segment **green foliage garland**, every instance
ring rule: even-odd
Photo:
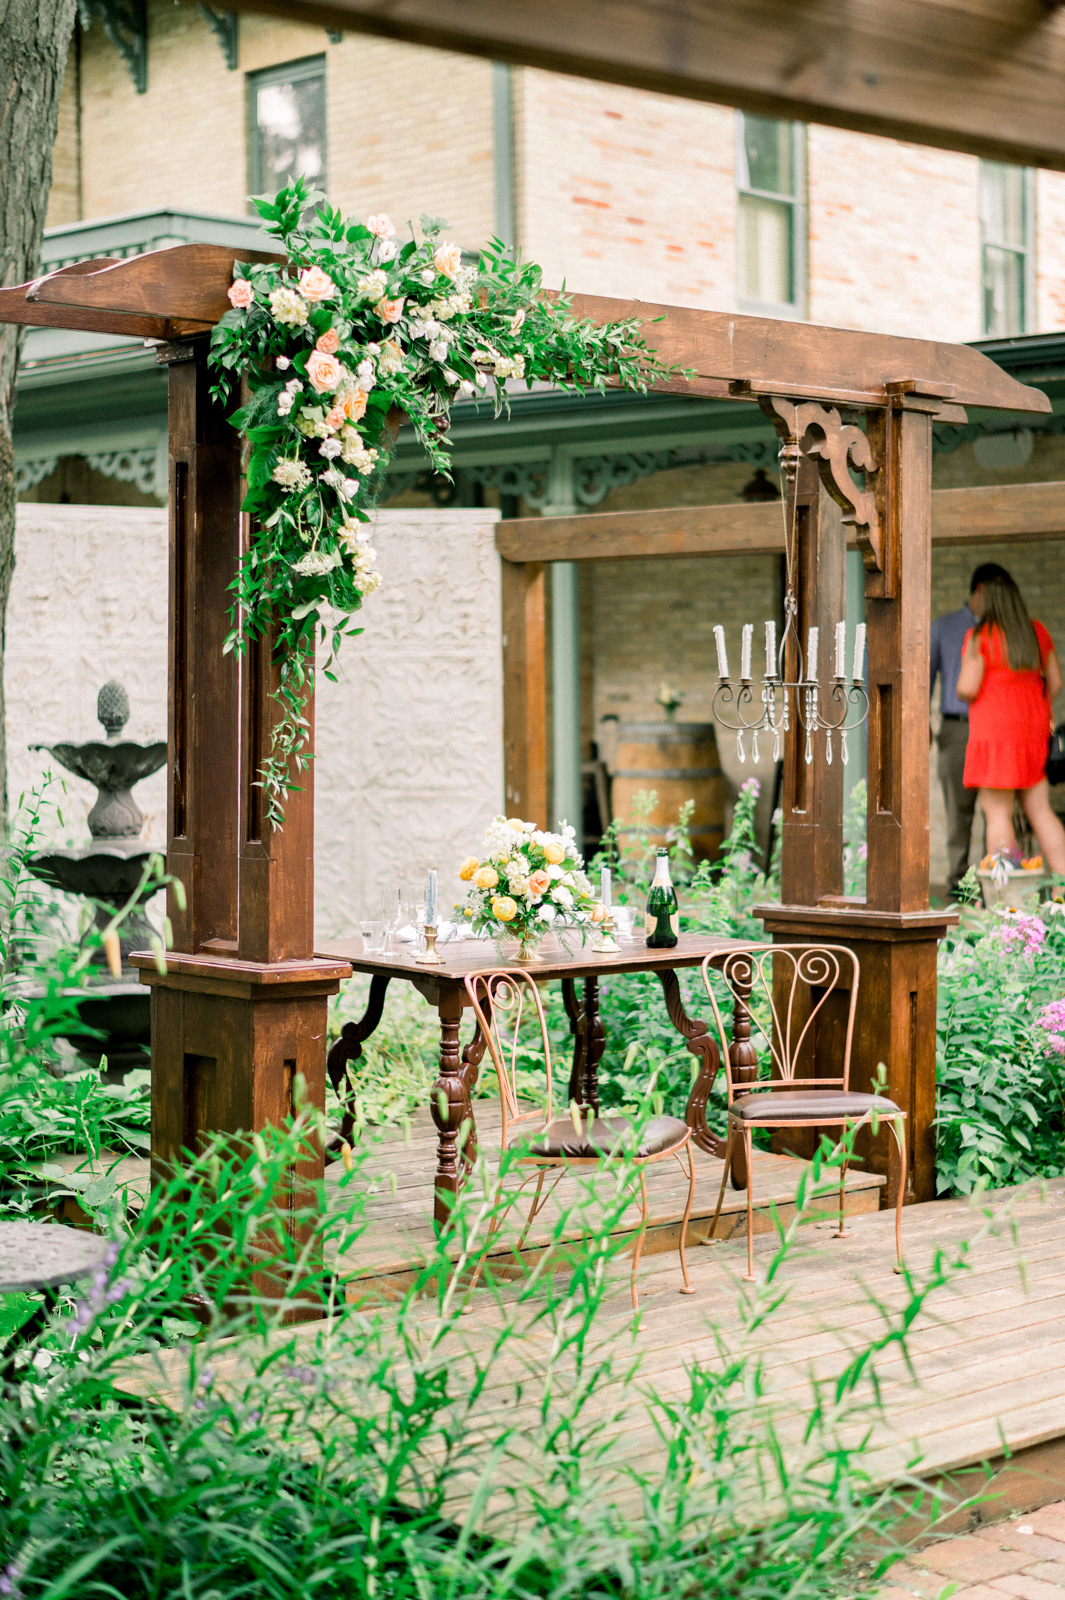
[[[646,344],[637,319],[602,326],[573,316],[566,295],[544,298],[540,270],[492,240],[474,265],[464,264],[460,247],[441,238],[444,220],[423,215],[420,234],[401,244],[387,215],[370,216],[366,224],[345,219],[301,179],[272,198],[254,199],[267,228],[287,251],[286,263],[235,264],[230,309],[217,324],[210,343],[218,398],[226,403],[238,378],[246,385],[244,402],[230,419],[248,441],[246,511],[252,518],[251,542],[235,583],[235,625],[226,648],[242,649],[251,638],[272,637],[280,678],[274,697],[282,708],[260,776],[270,823],[280,828],[286,798],[311,755],[303,705],[312,676],[316,635],[332,639],[326,674],[344,636],[360,632],[349,620],[380,582],[366,528],[401,417],[410,421],[436,473],[450,475],[449,414],[454,400],[492,399],[496,416],[507,407],[507,381],[543,382],[580,392],[604,389],[608,378],[639,392],[672,373]]]

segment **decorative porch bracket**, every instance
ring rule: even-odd
[[[82,27],[88,29],[93,18],[99,19],[110,42],[118,49],[124,60],[137,93],[144,94],[147,90],[148,53],[147,48],[147,0],[79,0],[79,15]]]
[[[218,9],[205,3],[198,3],[197,8],[206,20],[217,39],[228,70],[237,71],[239,59],[239,18],[237,13]]]

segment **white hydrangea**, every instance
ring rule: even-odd
[[[309,309],[305,300],[292,289],[283,286],[274,290],[270,296],[270,307],[273,318],[279,325],[303,327],[307,322]]]
[[[282,487],[291,490],[300,490],[309,486],[313,476],[309,468],[302,461],[286,458],[279,461],[273,470],[272,479]]]
[[[374,448],[367,448],[356,428],[349,426],[344,428],[341,450],[342,458],[346,464],[354,466],[361,475],[368,475],[373,469],[378,459],[378,451]]]
[[[525,363],[524,356],[520,354],[513,357],[497,357],[494,363],[494,376],[498,379],[519,379],[525,376]]]
[[[305,436],[311,438],[326,438],[330,431],[319,408],[312,408],[304,407],[296,421],[296,427]]]
[[[361,298],[377,301],[383,297],[387,288],[387,274],[382,270],[378,268],[359,280],[356,285],[357,293]]]

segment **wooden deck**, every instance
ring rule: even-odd
[[[436,1250],[432,1216],[437,1134],[427,1111],[418,1113],[406,1133],[391,1129],[369,1132],[373,1153],[366,1169],[368,1227],[356,1244],[337,1264],[345,1279],[349,1300],[399,1296],[411,1286],[418,1272]],[[689,1182],[676,1161],[666,1160],[646,1168],[650,1220],[643,1252],[648,1255],[676,1250]],[[758,1232],[774,1230],[773,1212],[785,1226],[793,1218],[795,1190],[807,1163],[790,1157],[756,1153],[754,1163],[755,1227]],[[573,1183],[565,1178],[531,1231],[522,1256],[531,1266],[549,1240],[580,1238],[578,1222],[559,1228],[564,1209],[573,1202]],[[688,1240],[693,1244],[707,1234],[720,1184],[724,1162],[696,1150],[696,1190]],[[848,1216],[877,1211],[884,1179],[878,1174],[849,1170],[846,1187]],[[490,1158],[498,1156],[500,1123],[498,1100],[487,1098],[475,1102],[480,1149]],[[719,1239],[745,1234],[746,1194],[727,1185],[717,1232]],[[524,1214],[516,1207],[512,1221],[487,1259],[500,1266],[511,1254]],[[819,1209],[836,1214],[838,1189],[834,1180],[815,1203]],[[634,1204],[622,1219],[618,1234],[635,1236],[639,1212]],[[326,1170],[327,1191],[335,1186],[343,1170],[335,1161]],[[593,1223],[593,1216],[583,1207],[582,1219]]]
[[[964,1201],[929,1202],[904,1211],[904,1251],[911,1282],[893,1272],[893,1214],[869,1208],[878,1190],[856,1173],[848,1238],[836,1239],[834,1220],[811,1220],[775,1277],[772,1293],[786,1292],[785,1304],[752,1328],[751,1310],[763,1289],[740,1282],[745,1265],[741,1196],[729,1191],[731,1238],[701,1247],[722,1164],[700,1156],[698,1214],[688,1259],[696,1294],[682,1298],[674,1243],[681,1200],[679,1180],[656,1179],[651,1240],[640,1271],[641,1313],[634,1319],[629,1301],[627,1263],[621,1259],[582,1360],[594,1362],[603,1380],[583,1418],[602,1429],[595,1449],[602,1494],[624,1505],[634,1494],[630,1468],[647,1472],[666,1449],[651,1403],[686,1398],[693,1369],[722,1363],[724,1351],[763,1361],[766,1407],[787,1450],[801,1457],[815,1381],[831,1387],[857,1353],[879,1338],[945,1258],[961,1264],[948,1285],[935,1290],[912,1324],[905,1347],[888,1340],[873,1362],[884,1410],[837,1415],[838,1437],[852,1443],[869,1432],[862,1465],[876,1484],[907,1482],[914,1470],[960,1499],[984,1489],[988,1463],[997,1502],[979,1514],[985,1519],[1061,1499],[1065,1486],[1065,1183],[1006,1191],[974,1205]],[[510,1317],[524,1323],[520,1338],[497,1357],[473,1407],[474,1443],[454,1481],[453,1510],[460,1513],[503,1417],[513,1443],[494,1469],[501,1482],[534,1471],[542,1394],[538,1374],[565,1388],[583,1381],[570,1356],[549,1357],[552,1333],[516,1282],[474,1292],[468,1311],[433,1349],[459,1385]],[[411,1283],[430,1239],[431,1138],[419,1123],[408,1140],[389,1134],[377,1147],[368,1231],[339,1262],[349,1297],[364,1306],[394,1297]],[[172,1353],[133,1364],[124,1386],[179,1407],[186,1393],[187,1358]],[[337,1374],[344,1373],[343,1337],[331,1323],[314,1323],[279,1334],[298,1353],[318,1347]],[[776,1189],[779,1214],[786,1215],[799,1163],[765,1155],[757,1159],[756,1192],[764,1200]],[[253,1378],[254,1359],[215,1348],[210,1359],[222,1386],[238,1387]],[[430,1345],[439,1335],[437,1303],[428,1297],[407,1308],[407,1331]],[[779,1242],[764,1216],[756,1243],[756,1261],[763,1276]],[[871,1398],[868,1376],[857,1394]]]

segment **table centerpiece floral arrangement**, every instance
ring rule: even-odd
[[[482,856],[470,856],[461,864],[459,877],[471,885],[461,906],[476,932],[490,934],[501,947],[517,940],[519,961],[525,963],[539,960],[537,946],[546,933],[555,932],[565,948],[567,937],[577,935],[583,944],[590,927],[602,921],[606,910],[594,896],[575,842],[575,829],[567,824],[559,834],[539,830],[534,823],[497,816],[487,830]]]
[[[280,241],[286,260],[235,263],[227,310],[212,332],[210,361],[217,377],[213,395],[224,404],[239,387],[242,402],[229,418],[248,443],[244,508],[251,518],[251,538],[235,581],[234,627],[226,646],[242,651],[253,638],[270,638],[279,674],[270,752],[259,772],[270,822],[282,826],[285,800],[310,758],[308,723],[303,713],[318,637],[332,640],[326,674],[344,636],[360,632],[349,620],[381,581],[366,528],[401,421],[411,423],[435,473],[450,477],[449,416],[454,401],[488,400],[497,415],[508,407],[507,383],[540,381],[576,391],[604,390],[608,380],[641,393],[674,373],[647,344],[638,318],[603,325],[573,316],[566,294],[544,296],[540,270],[493,240],[470,262],[457,243],[442,238],[445,221],[423,214],[418,235],[401,242],[387,214],[346,220],[301,178],[272,197],[253,199],[268,232]]]

